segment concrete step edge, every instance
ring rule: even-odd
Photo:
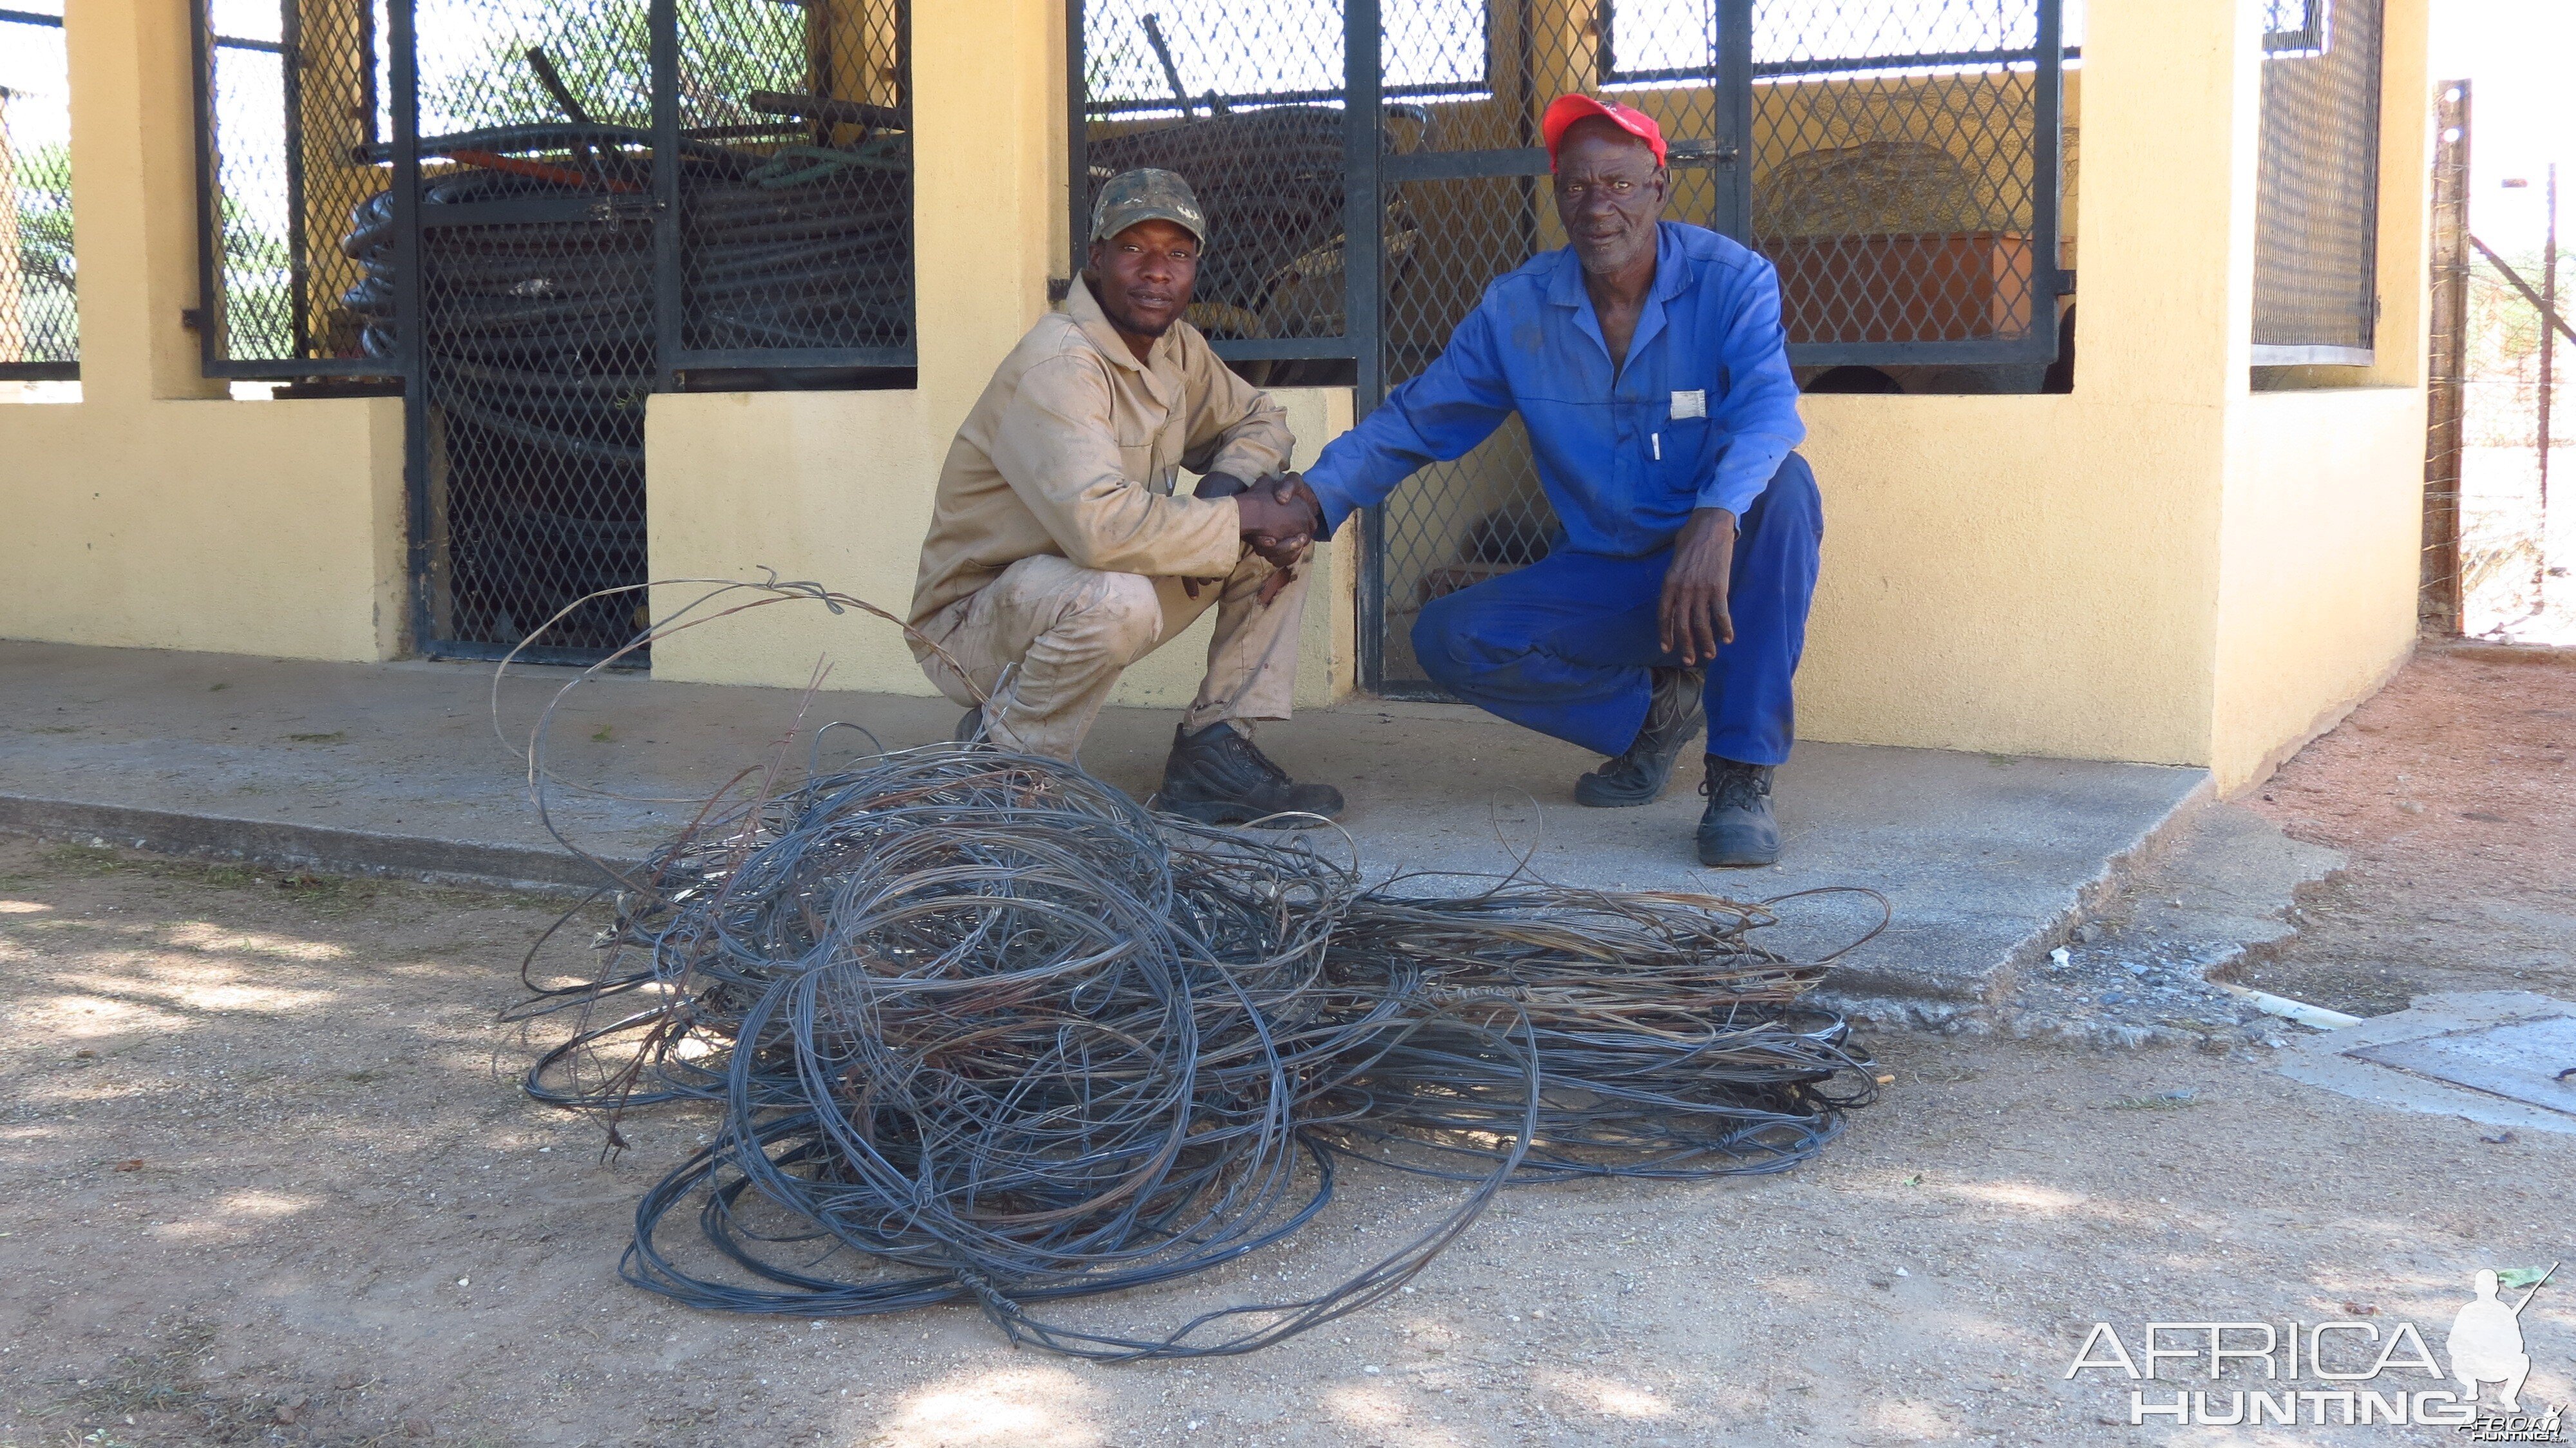
[[[585,890],[604,883],[597,868],[568,852],[514,844],[401,835],[272,820],[189,813],[107,803],[0,794],[0,830],[46,838],[103,843],[164,853],[233,860],[334,874],[400,878],[554,893]],[[622,869],[634,862],[611,860]]]

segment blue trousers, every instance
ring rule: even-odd
[[[1417,657],[1431,679],[1460,698],[1516,723],[1604,755],[1624,753],[1643,724],[1651,693],[1650,668],[1679,665],[1658,643],[1658,608],[1671,551],[1629,558],[1559,551],[1520,570],[1436,600],[1424,608],[1411,633]],[[1735,637],[1708,667],[1704,700],[1709,724],[1707,753],[1762,766],[1786,762],[1794,736],[1792,677],[1799,661],[1817,573],[1822,530],[1821,500],[1810,467],[1793,452],[1740,522],[1728,595]]]

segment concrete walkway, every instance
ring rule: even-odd
[[[1778,776],[1785,863],[1772,871],[1709,872],[1691,858],[1697,767],[1657,806],[1598,812],[1571,805],[1570,783],[1595,757],[1461,707],[1360,700],[1265,730],[1263,745],[1297,775],[1339,783],[1351,800],[1347,822],[1370,878],[1407,870],[1505,871],[1522,850],[1543,878],[1612,887],[1694,889],[1754,900],[1819,886],[1858,885],[1884,892],[1895,910],[1892,928],[1851,957],[1836,994],[1872,1015],[1936,1023],[1999,998],[2013,971],[2055,945],[2088,895],[2205,794],[2202,770],[1809,743]],[[0,642],[0,829],[324,869],[519,883],[587,884],[587,870],[546,836],[529,809],[524,761],[494,732],[490,667],[450,664],[336,665],[215,655]],[[554,795],[557,825],[601,856],[638,858],[739,770],[774,759],[801,702],[796,692],[681,685],[618,675],[582,686],[561,708],[548,743],[557,775],[600,791]],[[1086,750],[1087,767],[1140,797],[1155,786],[1174,720],[1164,711],[1110,710]],[[838,692],[817,697],[804,722],[850,720],[898,748],[947,736],[957,711],[940,700]],[[571,670],[516,671],[499,692],[503,726],[518,745]],[[1856,933],[1876,908],[1846,897],[1784,906],[1801,947]],[[835,730],[826,757],[865,745]]]

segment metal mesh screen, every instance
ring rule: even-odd
[[[338,248],[357,207],[387,184],[386,168],[369,152],[384,136],[381,0],[204,0],[199,9],[202,160],[201,224],[205,229],[205,307],[200,317],[210,363],[364,360],[363,321],[344,295],[362,276],[358,264]]]
[[[2368,363],[2376,319],[2376,207],[2378,180],[2381,10],[2379,0],[2266,0],[2252,336],[2257,364]]]
[[[422,0],[415,13],[423,183],[420,201],[421,406],[429,522],[426,589],[430,632],[441,645],[511,646],[583,593],[645,581],[643,419],[656,376],[650,33],[645,5],[632,0]],[[551,648],[604,652],[632,635],[633,598],[594,601],[546,635]]]
[[[1258,380],[1289,381],[1298,360],[1349,356],[1346,239],[1345,14],[1340,0],[1239,0],[1235,3],[1181,5],[1175,0],[1093,0],[1081,7],[1082,170],[1073,189],[1076,269],[1087,252],[1090,187],[1124,170],[1147,166],[1175,171],[1188,180],[1208,215],[1212,236],[1201,266],[1189,319]],[[1260,343],[1325,342],[1322,346],[1271,347],[1289,357],[1244,358]]]
[[[684,161],[679,198],[684,287],[680,303],[686,366],[760,365],[770,362],[910,364],[913,320],[908,11],[893,0],[851,0],[801,5],[779,0],[679,0],[677,48],[683,71],[676,96],[684,135],[722,151],[691,150]]]
[[[64,379],[76,376],[79,351],[73,247],[67,68],[61,19],[62,0],[18,0],[19,8],[0,14],[0,380]]]
[[[2054,337],[2055,256],[2048,251],[2056,178],[2054,112],[2041,92],[2045,0],[1756,0],[1752,10],[1753,140],[1752,242],[1779,268],[1786,331],[1802,362],[1970,361],[2010,340]]]
[[[1431,105],[1420,158],[1397,168],[1392,186],[1418,224],[1418,240],[1402,252],[1390,247],[1383,266],[1382,376],[1390,389],[1429,367],[1493,279],[1562,242],[1538,120],[1557,93],[1605,89],[1604,75],[1636,74],[1606,83],[1623,100],[1657,115],[1679,157],[1668,215],[1705,224],[1718,219],[1710,163],[1717,110],[1713,54],[1704,37],[1715,25],[1713,0],[1687,5],[1501,4],[1485,7],[1485,24],[1466,27],[1388,11],[1381,19],[1387,61],[1485,72],[1484,90]],[[1525,434],[1516,418],[1466,457],[1424,469],[1377,512],[1380,687],[1402,694],[1427,690],[1410,642],[1410,627],[1427,602],[1546,556],[1558,528],[1539,485]],[[1654,65],[1620,67],[1618,36]],[[1694,49],[1676,38],[1697,26],[1704,38]]]
[[[208,0],[204,173],[224,223],[206,235],[210,295],[220,296],[208,369],[227,376],[392,375],[407,379],[409,468],[416,496],[417,620],[427,652],[471,656],[507,650],[573,598],[645,579],[643,422],[650,393],[688,387],[884,385],[913,360],[908,6],[899,0],[288,0],[282,14]],[[589,604],[548,634],[538,658],[594,658],[634,632],[632,599]],[[327,87],[334,130],[320,138],[316,26],[336,23],[329,55],[352,57]],[[418,192],[397,194],[394,178],[417,166]]]
[[[654,362],[650,294],[652,227],[649,213],[634,208],[588,224],[431,227],[423,238],[423,317],[431,470],[430,601],[434,633],[443,641],[511,646],[565,605],[592,591],[646,580],[643,427]],[[603,652],[634,634],[635,597],[593,601],[546,636],[551,647]],[[432,184],[461,202],[508,185],[467,176]]]

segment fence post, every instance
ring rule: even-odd
[[[1383,149],[1382,34],[1379,0],[1345,0],[1345,208],[1344,271],[1346,328],[1355,359],[1354,421],[1367,415],[1381,400],[1383,381],[1381,249],[1385,202],[1380,181]],[[1375,690],[1383,685],[1382,621],[1385,615],[1385,544],[1377,509],[1362,515],[1361,624],[1357,654],[1362,688]]]
[[[2463,451],[2469,243],[2466,182],[2469,175],[2471,87],[2466,79],[2444,83],[2437,94],[2431,189],[2430,276],[2431,284],[2428,356],[2427,438],[2419,608],[2419,627],[2435,634],[2456,635],[2463,629],[2459,502]]]

